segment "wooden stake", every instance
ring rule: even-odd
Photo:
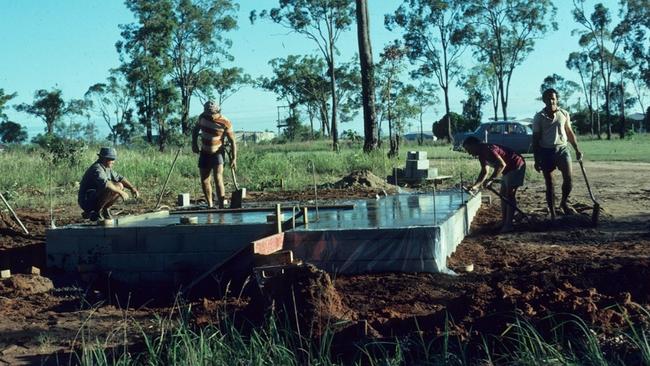
[[[14,218],[18,223],[25,233],[25,234],[29,234],[28,230],[25,227],[15,212],[6,200],[4,196],[0,192],[0,197],[3,202],[12,214]]]

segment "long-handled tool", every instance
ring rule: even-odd
[[[516,204],[500,193],[490,186],[486,188],[496,195],[504,202],[511,207],[517,212],[521,214],[524,219],[530,220],[529,216],[524,212],[520,209],[518,207]],[[461,187],[468,193],[473,195],[471,191],[465,187]]]
[[[243,199],[246,197],[246,188],[240,188],[237,182],[235,170],[232,164],[233,155],[231,146],[226,146],[226,151],[228,156],[230,160],[230,164],[231,174],[234,186],[234,190],[231,195],[230,208],[241,208]]]
[[[0,192],[0,197],[3,202],[12,214],[14,218],[18,223],[25,233],[25,234],[29,234],[28,230],[25,227],[15,212],[6,200],[4,196]]]
[[[169,181],[171,175],[174,168],[179,155],[182,149],[183,148],[179,148],[177,151],[169,171],[162,188],[154,209],[155,210],[159,209],[160,208],[160,204],[162,200],[166,187]]]
[[[582,160],[578,160],[585,182],[589,195],[594,205],[593,207],[592,218],[592,223],[595,227],[596,226],[598,225],[600,210],[600,205],[595,198],[590,187],[590,186],[586,173]]]

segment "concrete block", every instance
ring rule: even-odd
[[[276,234],[263,238],[256,240],[251,243],[253,247],[253,253],[258,254],[267,255],[277,251],[281,250],[283,246],[285,235],[284,231],[283,233]]]
[[[0,271],[0,278],[2,279],[6,279],[11,277],[11,271],[9,269],[5,269]]]
[[[41,272],[40,268],[33,266],[31,266],[30,272],[31,274],[36,276],[40,276]]]
[[[163,271],[164,255],[160,254],[139,253],[137,254],[111,254],[99,257],[97,263],[99,270],[108,271],[113,271],[113,273],[124,272],[153,271]]]
[[[425,151],[408,151],[407,154],[407,160],[426,160],[427,158],[427,152]]]
[[[190,205],[190,194],[188,193],[182,193],[178,195],[177,202],[177,206],[182,207],[186,207]]]

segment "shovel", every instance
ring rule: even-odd
[[[229,145],[226,147],[228,156],[230,159],[231,165],[230,165],[232,180],[233,180],[234,190],[231,195],[230,208],[241,208],[243,199],[246,197],[246,188],[240,188],[237,182],[235,170],[232,164],[232,150]]]
[[[600,210],[600,206],[599,202],[597,202],[594,196],[590,187],[584,166],[582,160],[578,160],[585,182],[590,198],[594,204],[593,208],[592,217],[592,223],[595,227],[596,226],[598,225]]]
[[[528,215],[520,209],[519,209],[515,203],[510,200],[490,186],[486,188],[496,195],[504,202],[509,206],[511,207],[517,212],[522,215],[523,218],[530,221],[530,219]],[[474,195],[468,188],[463,186],[462,188],[467,192],[472,195]]]

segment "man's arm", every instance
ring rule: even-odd
[[[198,137],[200,129],[199,122],[198,120],[192,131],[192,151],[195,153],[199,153],[200,151],[198,143]]]
[[[136,198],[138,198],[140,194],[136,187],[130,182],[125,178],[124,177],[121,181],[124,187],[130,190]]]
[[[483,163],[480,164],[482,164],[480,173],[475,182],[469,189],[473,191],[474,190],[476,190],[482,185],[486,178],[488,173],[488,165]]]
[[[576,153],[576,158],[578,161],[582,160],[583,155],[579,148],[578,148],[576,135],[572,129],[570,121],[570,120],[567,113],[567,122],[565,125],[565,131],[567,135],[567,139],[568,141],[573,147]]]
[[[232,155],[231,160],[231,167],[235,169],[236,169],[237,151],[237,147],[234,133],[231,128],[226,131],[226,135],[230,142]]]

